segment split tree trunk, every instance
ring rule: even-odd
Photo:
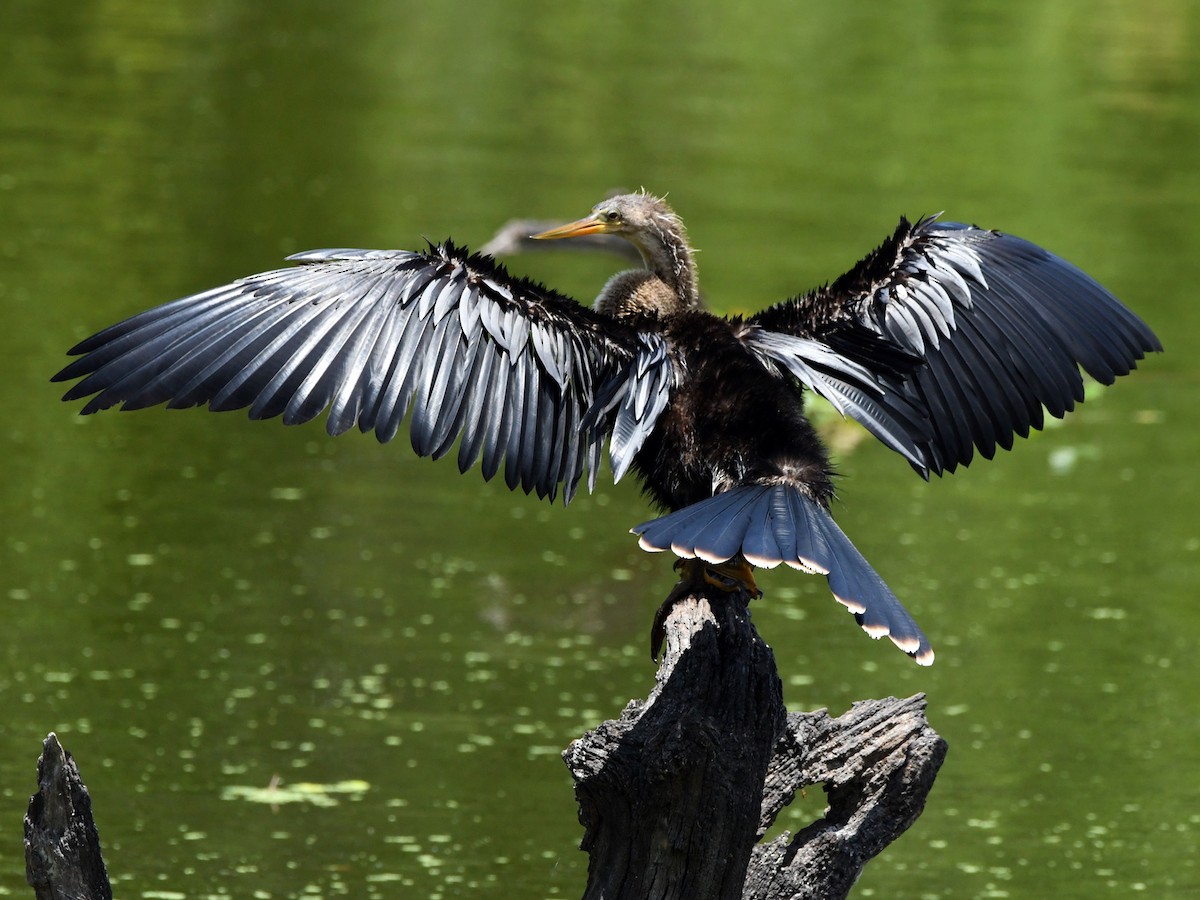
[[[812,898],[831,900],[847,896],[866,863],[917,820],[947,748],[924,719],[924,697],[861,702],[836,720],[825,711],[786,714],[773,654],[754,629],[747,608],[748,598],[703,587],[693,588],[675,604],[666,621],[666,651],[650,696],[571,744],[563,756],[575,780],[584,849],[590,855],[588,884],[583,900],[764,900]],[[795,834],[757,845],[780,811],[804,787],[824,783],[830,805],[824,816]]]

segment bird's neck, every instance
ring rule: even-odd
[[[673,289],[685,308],[694,308],[700,306],[697,272],[692,250],[683,235],[666,228],[653,228],[646,241],[635,242],[647,268]]]

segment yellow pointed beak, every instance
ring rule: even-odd
[[[570,238],[599,233],[606,233],[609,229],[607,223],[593,215],[531,236],[531,238],[540,240]]]

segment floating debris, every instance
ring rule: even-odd
[[[284,786],[275,777],[267,787],[233,785],[225,787],[222,792],[222,800],[243,800],[275,806],[290,803],[307,803],[315,806],[328,807],[339,805],[339,800],[336,795],[343,795],[352,800],[360,800],[370,788],[369,782],[359,780],[348,780],[330,784],[321,784],[301,782]]]

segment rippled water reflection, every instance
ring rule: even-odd
[[[1197,890],[1195,789],[1197,576],[1195,303],[1200,99],[1192,6],[1070,8],[1029,3],[912,6],[847,3],[822,11],[767,4],[755,16],[727,6],[476,8],[363,3],[337,11],[270,4],[122,4],[57,16],[30,0],[0,10],[11,52],[0,60],[0,297],[9,327],[0,332],[6,636],[0,674],[2,791],[0,893],[25,894],[18,831],[40,740],[52,728],[79,758],[94,798],[109,864],[120,896],[570,896],[581,892],[586,869],[562,747],[651,687],[646,635],[651,613],[673,580],[666,560],[639,552],[625,531],[647,512],[634,486],[607,487],[565,509],[538,503],[368,439],[195,412],[108,414],[81,421],[46,381],[74,339],[142,307],[273,265],[285,254],[313,246],[417,246],[423,234],[478,244],[511,215],[575,217],[614,185],[669,191],[699,248],[705,291],[722,310],[753,309],[835,276],[891,229],[897,215],[937,211],[1018,232],[1080,263],[1148,318],[1170,351],[1008,457],[927,486],[853,428],[829,426],[843,475],[838,519],[923,624],[939,651],[931,672],[864,638],[818,580],[766,572],[754,621],[776,651],[789,705],[843,709],[855,698],[924,692],[951,751],[923,818],[863,876],[861,897],[1181,896]],[[512,265],[587,299],[612,271],[610,260],[566,255],[514,260]],[[822,795],[814,790],[788,810],[788,828],[821,813]]]

